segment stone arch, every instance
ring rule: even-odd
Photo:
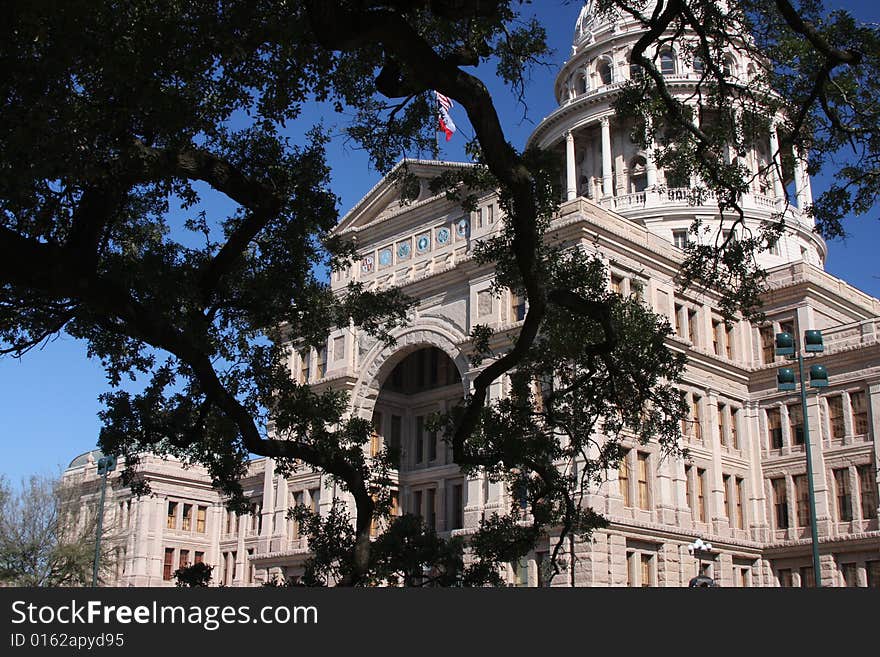
[[[632,157],[629,163],[628,169],[629,185],[629,193],[638,193],[644,191],[647,187],[647,160],[644,152],[640,152]]]
[[[467,376],[469,365],[467,358],[458,346],[465,336],[454,335],[450,332],[439,327],[422,325],[409,327],[395,334],[397,343],[393,345],[378,345],[366,355],[361,364],[361,375],[351,395],[352,405],[352,415],[370,419],[376,402],[384,382],[395,366],[407,356],[417,350],[426,347],[436,347],[448,356],[456,366],[462,382],[462,396],[468,394],[470,382]]]
[[[660,72],[664,75],[676,75],[678,71],[678,64],[675,51],[669,47],[663,47],[658,54]]]
[[[597,60],[595,69],[599,85],[607,85],[613,83],[615,78],[613,61],[611,57],[607,55],[602,55]]]

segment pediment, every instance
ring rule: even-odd
[[[434,196],[429,187],[429,182],[446,170],[457,167],[472,167],[470,163],[451,162],[428,160],[402,160],[375,185],[340,221],[333,231],[336,235],[353,232],[357,232],[361,229],[407,209]],[[413,175],[418,181],[419,185],[418,194],[404,202],[401,188],[404,180],[404,172],[411,182]]]

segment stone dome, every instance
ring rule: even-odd
[[[584,44],[592,42],[597,33],[614,26],[625,20],[632,20],[631,16],[623,14],[618,8],[614,7],[604,11],[600,11],[596,0],[587,0],[580,12],[576,22],[573,44],[575,49]],[[650,13],[657,0],[645,0],[645,6],[643,12]]]

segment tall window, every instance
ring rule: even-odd
[[[697,441],[702,441],[701,426],[701,416],[700,412],[701,404],[701,397],[697,395],[692,395],[691,400],[690,414],[691,416],[690,429],[689,434]]]
[[[722,474],[723,500],[723,514],[732,520],[733,518],[730,512],[730,498],[731,476],[727,474]]]
[[[796,504],[797,526],[802,527],[809,526],[810,522],[809,499],[809,493],[808,480],[806,475],[796,475],[793,477],[796,499]]]
[[[692,344],[696,346],[699,344],[698,338],[699,334],[698,319],[698,312],[694,309],[688,309],[688,323],[689,339]]]
[[[376,457],[381,452],[382,446],[382,413],[378,411],[375,411],[372,420],[372,429],[370,437],[370,457]]]
[[[853,416],[853,427],[855,435],[866,435],[868,432],[868,425],[867,410],[866,395],[864,391],[850,393],[850,399]]]
[[[867,586],[870,588],[880,588],[880,560],[870,560],[865,563],[866,568]]]
[[[693,509],[693,489],[691,480],[692,472],[692,466],[688,465],[685,465],[685,470],[684,474],[685,478],[685,493],[686,503],[689,509]]]
[[[638,485],[639,507],[645,510],[650,509],[648,471],[649,455],[646,453],[638,452]]]
[[[673,230],[673,244],[678,248],[683,250],[687,247],[688,243],[688,232],[685,228],[680,230]]]
[[[193,508],[191,504],[183,504],[182,523],[181,527],[182,531],[191,531],[192,515],[192,508]]]
[[[189,549],[181,549],[179,554],[178,567],[182,569],[189,565]]]
[[[649,554],[643,553],[640,555],[641,567],[641,587],[649,587],[653,585],[654,578],[653,575],[653,556]]]
[[[830,432],[832,439],[842,439],[845,433],[843,413],[843,407],[842,396],[836,395],[827,398],[829,417]]]
[[[524,321],[526,314],[526,304],[524,298],[513,292],[510,293],[510,304],[511,310],[510,321],[514,322],[517,321]]]
[[[195,551],[194,556],[194,564],[204,563],[204,552],[202,551]]]
[[[784,478],[771,479],[771,484],[773,495],[775,525],[777,529],[787,529],[789,525],[787,502],[786,483]]]
[[[670,50],[663,50],[659,56],[661,73],[665,75],[672,75],[676,73],[675,58],[674,53]]]
[[[707,517],[706,498],[705,494],[706,486],[706,473],[705,469],[697,468],[697,519],[702,522],[705,522]]]
[[[629,76],[631,80],[641,80],[644,74],[641,65],[632,61],[629,66]]]
[[[611,84],[612,80],[612,70],[611,66],[609,62],[602,60],[598,66],[598,70],[599,76],[603,84]]]
[[[419,516],[423,516],[422,503],[423,495],[423,491],[414,491],[412,495],[412,514]]]
[[[432,488],[426,491],[426,513],[425,520],[427,527],[433,530],[436,530],[436,489]]]
[[[719,320],[712,320],[712,328],[713,351],[716,356],[724,356],[726,352],[725,350],[724,343],[726,336],[723,323]]]
[[[803,414],[802,407],[799,403],[788,406],[789,423],[791,440],[793,445],[804,445]]]
[[[311,377],[310,374],[310,349],[304,349],[300,351],[300,372],[299,381],[301,384],[305,384],[309,383]]]
[[[630,162],[629,173],[632,193],[638,193],[644,191],[647,187],[647,167],[645,158],[641,156],[637,156]]]
[[[849,479],[849,468],[842,468],[833,470],[837,501],[838,521],[852,521],[852,503]]]
[[[841,565],[841,573],[843,581],[845,587],[858,587],[857,578],[857,568],[855,563],[845,563]]]
[[[734,326],[725,326],[724,331],[725,329],[725,356],[729,359],[733,359],[734,355],[733,345],[734,343]]]
[[[610,289],[612,293],[619,294],[623,294],[623,277],[613,274],[612,274],[610,278]]]
[[[726,415],[726,405],[719,403],[717,409],[717,416],[719,436],[720,444],[728,446],[726,426],[727,424]]]
[[[177,502],[168,502],[167,521],[167,529],[176,529],[176,519],[178,504]]]
[[[425,455],[424,452],[424,416],[417,416],[415,419],[416,423],[415,440],[415,447],[416,463],[420,463],[424,462]]]
[[[730,410],[730,422],[729,426],[730,432],[730,444],[733,449],[738,449],[740,448],[738,436],[738,428],[739,414],[738,409],[732,408]]]
[[[317,351],[317,374],[318,378],[322,378],[326,376],[327,366],[327,350],[326,346],[321,346]]]
[[[684,307],[679,304],[675,304],[674,308],[675,312],[675,329],[676,335],[680,338],[684,339],[685,336],[684,331],[684,318],[685,320],[684,311]]]
[[[619,466],[619,470],[618,475],[620,492],[622,496],[624,505],[626,508],[632,506],[631,501],[629,481],[629,452],[626,452],[621,459]]]
[[[743,529],[745,524],[744,521],[744,478],[736,477],[734,481],[735,487],[736,508],[735,521],[735,527],[739,529]]]
[[[766,410],[768,429],[769,448],[773,449],[778,449],[782,447],[782,435],[780,409],[776,408],[768,408]]]
[[[765,326],[760,328],[760,338],[762,358],[762,362],[766,364],[772,363],[775,359],[775,338],[772,326]]]
[[[431,430],[426,432],[426,436],[428,443],[428,457],[429,461],[436,461],[438,457],[438,453],[437,444],[438,443],[436,431]]]
[[[463,528],[463,484],[454,484],[451,489],[451,498],[448,530]]]
[[[877,517],[878,501],[878,496],[875,467],[871,464],[866,464],[858,466],[859,485],[862,511],[862,517],[865,519],[873,519]]]
[[[777,576],[779,583],[779,587],[789,588],[793,586],[793,582],[792,573],[791,569],[777,569]]]
[[[400,460],[402,457],[401,449],[402,443],[402,417],[397,415],[391,415],[391,428],[390,449],[398,455],[398,466]]]
[[[807,587],[811,588],[815,587],[815,581],[814,572],[812,566],[805,566],[800,568],[801,583],[801,587],[807,588]]]
[[[163,573],[163,580],[168,581],[172,579],[174,556],[174,548],[165,548],[164,552]]]
[[[196,529],[197,533],[206,533],[206,520],[207,506],[199,506],[197,510]]]
[[[292,540],[300,539],[300,522],[295,519],[291,519],[290,531]],[[304,493],[300,491],[292,494],[292,505],[295,507],[303,505],[304,497]]]
[[[700,75],[704,72],[705,68],[705,64],[703,58],[698,54],[694,54],[692,60],[692,68],[694,72]]]

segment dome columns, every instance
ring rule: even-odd
[[[813,203],[810,178],[806,170],[807,159],[804,154],[795,149],[794,156],[794,176],[796,203],[798,208],[803,211],[804,210]],[[802,217],[812,225],[812,220],[807,219],[806,215],[802,211]]]
[[[607,115],[600,118],[601,133],[602,173],[602,189],[603,197],[607,198],[613,196],[613,182],[612,161],[611,142],[610,119]]]
[[[574,135],[570,129],[565,135],[566,151],[566,200],[570,201],[577,198],[577,178]]]
[[[774,196],[777,200],[784,197],[784,190],[782,180],[782,170],[780,158],[779,143],[776,123],[770,126],[769,140],[770,144],[770,150],[772,161],[772,177]]]

